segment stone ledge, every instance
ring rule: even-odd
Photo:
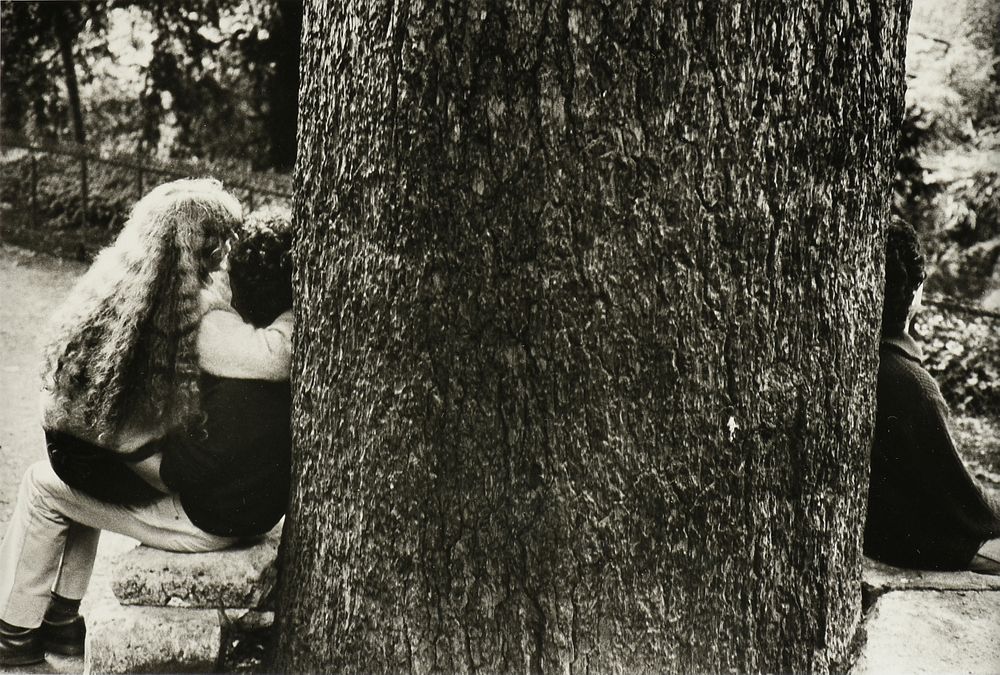
[[[194,553],[176,553],[140,546],[124,554],[113,563],[112,588],[121,604],[154,607],[195,608],[259,608],[267,603],[276,582],[276,557],[281,531],[281,522],[272,531],[252,544],[214,552]]]
[[[219,611],[212,609],[179,609],[163,607],[125,607],[111,600],[90,611],[83,673],[153,673],[214,672],[220,652],[222,636]]]
[[[852,675],[880,675],[884,673],[932,674],[943,673],[969,673],[994,675],[1000,671],[1000,623],[996,620],[1000,612],[1000,591],[930,590],[889,591],[878,598],[866,622],[867,641],[860,659],[851,671]]]
[[[939,571],[917,570],[894,567],[865,557],[862,572],[863,587],[866,592],[876,596],[892,591],[913,590],[973,591],[1000,591],[1000,576],[979,574],[967,571]]]

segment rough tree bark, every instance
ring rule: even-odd
[[[605,672],[717,670],[822,671],[842,665],[859,618],[859,562],[881,299],[881,253],[901,101],[907,2],[529,2],[313,2],[306,5],[295,211],[302,232],[296,247],[295,489],[285,535],[276,668],[283,671]]]

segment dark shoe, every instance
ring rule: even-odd
[[[28,629],[13,631],[0,626],[0,666],[22,666],[40,663],[46,659],[42,646],[40,628]]]
[[[45,652],[68,656],[77,656],[83,654],[86,634],[86,625],[83,617],[79,615],[68,621],[56,623],[45,619],[41,627],[42,643]]]
[[[969,570],[980,574],[995,575],[1000,575],[1000,562],[989,557],[977,553],[973,558],[969,565]]]

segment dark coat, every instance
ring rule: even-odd
[[[899,566],[927,569],[965,569],[985,540],[1000,536],[1000,511],[983,492],[958,455],[948,423],[948,409],[937,383],[921,365],[922,355],[918,346],[907,334],[882,340],[877,386],[877,404],[864,549],[869,557]]]
[[[254,536],[268,532],[285,513],[290,488],[291,426],[291,396],[289,382],[218,378],[204,373],[201,378],[201,404],[205,426],[196,436],[182,431],[173,432],[127,455],[119,454],[64,433],[46,432],[50,461],[57,475],[67,484],[104,502],[119,504],[140,505],[165,496],[132,471],[128,465],[161,452],[160,476],[169,489],[179,495],[185,513],[197,527],[212,534],[241,537]]]
[[[270,530],[285,513],[290,487],[291,439],[291,395],[289,382],[218,378],[203,374],[201,381],[202,410],[205,416],[204,433],[196,438],[182,432],[170,434],[153,444],[162,451],[160,475],[164,483],[180,496],[181,503],[190,520],[202,530],[216,535],[244,537],[262,534]]]

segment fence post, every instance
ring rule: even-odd
[[[142,167],[140,164],[139,169],[139,195],[136,199],[142,199],[142,195],[147,190],[143,184],[143,176]]]
[[[82,209],[82,224],[85,228],[88,224],[88,212],[89,192],[87,166],[87,162],[86,155],[81,155],[81,187]]]
[[[37,211],[38,207],[37,190],[38,173],[37,168],[37,157],[32,151],[30,154],[30,178],[31,190],[30,194],[31,214],[31,221],[33,228],[38,226],[38,215]]]
[[[251,188],[248,192],[248,197],[249,211],[253,211],[255,207],[254,204],[254,192]]]

